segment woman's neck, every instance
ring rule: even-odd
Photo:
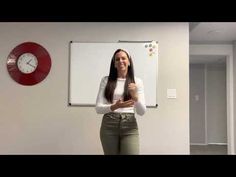
[[[123,72],[119,72],[118,74],[118,78],[126,78],[127,74],[127,71]]]

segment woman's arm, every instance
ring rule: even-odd
[[[131,99],[126,101],[123,101],[120,99],[116,101],[116,103],[110,106],[111,111],[113,111],[120,108],[133,107],[134,105],[134,100]]]
[[[95,108],[97,113],[100,114],[105,114],[112,111],[110,108],[112,104],[109,104],[105,98],[104,95],[105,88],[107,83],[108,77],[103,77],[100,83],[100,85],[96,101],[96,106]]]
[[[135,103],[134,102],[134,107],[136,110],[137,114],[142,116],[143,115],[145,114],[146,110],[146,106],[144,92],[144,88],[143,83],[141,79],[136,79],[136,88],[137,86],[136,90],[137,89],[136,93],[134,97]]]
[[[97,113],[100,114],[105,114],[116,110],[117,109],[121,108],[130,107],[134,106],[134,100],[130,100],[124,101],[120,100],[116,101],[117,102],[113,104],[109,103],[108,102],[105,98],[104,93],[108,78],[106,77],[104,77],[101,81],[98,94],[97,97],[96,104],[96,108],[95,108]]]

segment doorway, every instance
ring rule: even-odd
[[[228,154],[227,147],[228,143],[227,132],[227,87],[226,89],[227,84],[226,69],[227,71],[226,62],[226,56],[202,55],[196,56],[190,56],[190,123],[190,154],[194,155],[201,154]]]

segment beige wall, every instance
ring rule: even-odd
[[[157,94],[159,107],[157,109],[153,108],[149,108],[143,117],[137,117],[140,130],[141,150],[141,154],[189,154],[189,34],[188,23],[68,23],[0,23],[0,93],[0,154],[98,154],[102,154],[102,150],[99,138],[99,130],[102,116],[95,113],[94,107],[67,107],[68,95],[69,51],[69,41],[112,42],[120,40],[157,40],[159,43],[159,68]],[[22,86],[13,81],[8,74],[6,68],[6,59],[10,51],[17,45],[27,41],[37,42],[46,48],[50,54],[52,59],[52,68],[47,78],[40,83],[34,86]],[[167,99],[166,93],[168,88],[173,88],[177,89],[177,99]]]

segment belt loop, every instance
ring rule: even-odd
[[[123,119],[127,116],[126,115],[121,113],[120,116],[121,114],[121,119]]]

